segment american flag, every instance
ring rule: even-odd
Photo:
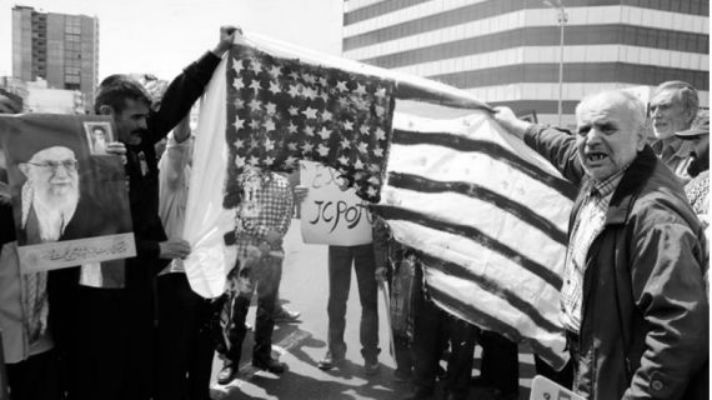
[[[567,234],[567,223],[575,191],[554,168],[522,142],[503,131],[472,96],[457,89],[350,61],[319,55],[253,36],[255,47],[236,46],[225,63],[219,67],[206,93],[198,130],[226,132],[219,140],[209,135],[198,135],[194,168],[185,232],[194,249],[185,265],[189,276],[218,275],[223,271],[203,271],[211,265],[221,266],[222,252],[209,247],[220,243],[231,208],[238,203],[240,190],[234,177],[247,166],[276,170],[290,170],[297,159],[312,159],[332,166],[351,178],[361,196],[374,203],[374,210],[385,218],[397,241],[420,252],[428,293],[439,307],[460,318],[488,330],[497,331],[515,341],[528,342],[538,355],[559,367],[567,358],[563,328],[558,318],[559,294]],[[210,182],[201,182],[201,176],[217,177],[229,183],[226,191]],[[461,109],[436,106],[419,101],[435,99]],[[205,293],[218,294],[221,287],[217,280]],[[215,154],[228,154],[225,162]],[[220,199],[218,204],[210,201],[211,196]]]
[[[559,318],[559,294],[567,236],[568,215],[576,192],[572,185],[562,178],[554,168],[519,141],[505,132],[483,111],[474,111],[457,118],[442,118],[442,110],[419,109],[418,116],[399,112],[398,102],[394,118],[391,151],[387,168],[387,179],[382,191],[382,201],[373,207],[388,223],[396,240],[417,251],[423,264],[426,289],[433,301],[442,309],[482,328],[498,332],[516,342],[528,342],[537,354],[554,365],[561,365],[566,358],[565,343]],[[434,117],[424,119],[428,112]]]
[[[378,201],[389,141],[393,111],[394,81],[302,63],[298,60],[275,57],[251,47],[236,44],[230,52],[226,71],[227,97],[227,115],[226,138],[230,150],[227,187],[224,206],[229,208],[238,205],[242,191],[235,178],[247,166],[280,171],[292,171],[297,165],[298,160],[314,160],[334,168],[345,176],[352,179],[360,196],[371,201]]]

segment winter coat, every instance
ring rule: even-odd
[[[569,346],[575,363],[574,390],[594,400],[627,399],[670,399],[693,398],[707,379],[695,379],[694,385],[688,385],[708,361],[709,343],[709,327],[708,304],[703,278],[707,263],[706,243],[702,226],[687,202],[683,190],[674,174],[658,160],[650,147],[646,146],[629,166],[611,199],[603,231],[596,237],[587,254],[583,288],[582,319],[579,334],[570,334]],[[525,133],[525,142],[545,157],[569,179],[581,188],[571,216],[571,225],[592,183],[585,174],[577,155],[574,137],[556,130],[534,127]]]

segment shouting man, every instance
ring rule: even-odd
[[[707,380],[702,367],[708,360],[709,328],[708,304],[703,275],[708,261],[703,228],[688,204],[679,181],[646,144],[644,105],[636,98],[627,92],[611,91],[588,96],[576,107],[577,133],[573,135],[518,120],[509,109],[502,109],[494,116],[500,124],[550,161],[568,179],[581,188],[571,215],[561,298],[561,319],[566,332],[574,366],[574,390],[592,400],[648,398],[663,399],[693,398]]]

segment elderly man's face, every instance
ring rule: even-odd
[[[619,171],[636,157],[638,151],[642,149],[644,145],[643,133],[641,127],[637,125],[630,111],[624,104],[624,98],[614,93],[610,93],[594,97],[588,100],[582,105],[577,116],[577,141],[578,155],[587,174],[599,181],[604,180]]]
[[[35,153],[31,159],[26,163],[20,166],[21,171],[27,176],[28,180],[42,198],[48,201],[60,202],[69,198],[75,198],[78,193],[79,185],[79,180],[76,157],[73,151],[66,147],[60,146],[55,146]]]
[[[650,110],[654,134],[657,139],[666,139],[672,137],[675,133],[689,128],[693,117],[690,110],[686,109],[676,89],[664,90],[657,94],[650,102]]]

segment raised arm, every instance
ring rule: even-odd
[[[558,169],[563,176],[574,184],[579,185],[584,173],[582,165],[577,154],[575,137],[563,131],[534,124],[517,118],[510,108],[504,107],[498,107],[493,117],[505,130],[521,139],[531,148],[548,160],[552,165]]]
[[[162,98],[159,110],[152,110],[147,120],[148,130],[151,136],[150,142],[155,143],[167,135],[190,110],[195,101],[202,95],[206,86],[210,80],[222,57],[230,48],[239,29],[232,26],[228,26],[220,28],[220,40],[213,50],[205,53],[202,57],[187,67],[171,82]],[[188,137],[176,138],[179,143]]]

